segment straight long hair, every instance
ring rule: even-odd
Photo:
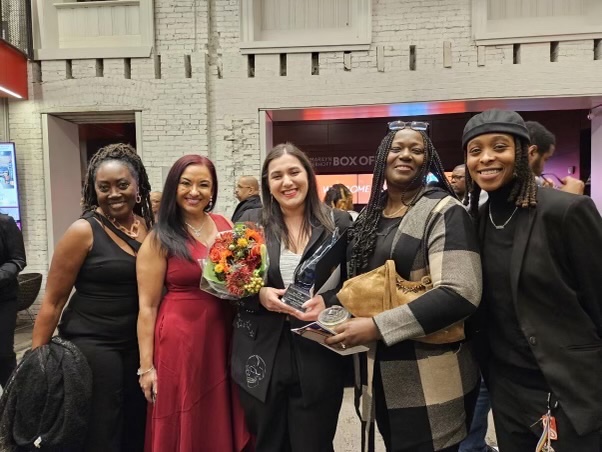
[[[177,203],[177,192],[181,177],[186,168],[191,165],[205,166],[209,170],[212,181],[212,201],[204,208],[205,212],[212,211],[216,201],[218,190],[218,181],[214,164],[207,157],[195,154],[190,154],[179,158],[172,166],[166,178],[161,203],[158,214],[158,221],[155,227],[156,239],[167,256],[173,256],[189,260],[193,260],[188,250],[187,243],[191,240],[191,236],[187,229],[182,216],[181,210]]]
[[[308,188],[307,195],[304,201],[305,205],[302,227],[302,233],[311,236],[311,228],[320,225],[330,232],[334,231],[334,224],[330,215],[330,209],[321,202],[318,195],[316,177],[310,161],[306,154],[291,143],[287,142],[275,146],[267,155],[262,168],[261,185],[263,201],[262,218],[262,224],[268,234],[280,238],[287,248],[291,245],[289,233],[280,206],[270,193],[269,184],[269,166],[272,161],[287,154],[291,155],[297,158],[306,172],[308,179]]]

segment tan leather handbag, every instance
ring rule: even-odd
[[[425,276],[419,282],[407,281],[397,274],[393,260],[387,260],[385,264],[371,271],[347,280],[339,292],[337,297],[344,307],[355,317],[372,317],[387,310],[409,303],[433,288],[430,276]],[[417,341],[432,344],[453,343],[464,339],[464,324],[462,320],[447,328],[422,337],[412,338]]]
[[[345,281],[337,296],[342,305],[355,317],[372,317],[385,311],[411,302],[433,288],[431,277],[426,275],[419,281],[408,281],[397,274],[394,260],[389,259],[381,266],[369,272],[356,276]],[[464,328],[464,322],[460,321],[444,329],[422,337],[412,338],[416,341],[432,344],[439,344],[452,343],[465,339]],[[425,226],[423,255],[428,256],[426,248],[427,226],[432,215],[431,211],[426,221]],[[390,257],[392,257],[393,250],[401,234],[401,222],[393,243]],[[429,274],[428,261],[426,267]]]

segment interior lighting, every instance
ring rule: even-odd
[[[0,91],[1,91],[7,94],[15,97],[19,99],[20,99],[24,98],[20,95],[2,86],[0,86]]]

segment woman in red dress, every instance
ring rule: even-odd
[[[218,185],[214,166],[210,160],[198,155],[187,155],[177,160],[167,176],[157,224],[140,250],[137,265],[140,306],[138,329],[140,352],[140,384],[148,401],[152,403],[148,418],[145,451],[165,452],[236,451],[249,450],[250,439],[236,392],[229,375],[229,354],[233,313],[228,303],[199,289],[201,270],[197,260],[207,255],[207,245],[213,241],[218,232],[231,229],[231,224],[222,216],[209,213],[215,204]],[[164,287],[168,290],[162,297]]]

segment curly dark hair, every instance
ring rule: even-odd
[[[514,136],[515,146],[515,156],[514,179],[514,185],[509,196],[508,201],[514,202],[516,206],[523,208],[534,207],[537,203],[537,192],[538,188],[536,183],[534,174],[529,165],[528,155],[529,149],[529,142]],[[469,206],[469,212],[474,219],[478,219],[479,200],[481,189],[472,179],[469,171],[466,171],[465,177],[466,187],[466,195],[463,201],[465,205]],[[465,152],[464,159],[466,165],[467,152]]]
[[[368,264],[369,257],[373,254],[376,242],[376,233],[381,216],[387,200],[388,194],[384,189],[385,175],[387,163],[387,158],[397,131],[390,131],[382,140],[376,152],[371,193],[368,203],[362,211],[349,231],[350,237],[353,241],[352,254],[349,265],[350,276],[357,276]],[[434,174],[440,182],[441,188],[451,196],[457,198],[453,189],[447,178],[439,156],[432,142],[426,133],[422,131],[417,131],[423,138],[425,152],[423,164],[415,177],[407,186],[405,190],[421,187],[426,187],[428,172]],[[404,190],[402,194],[402,203],[406,203]],[[411,205],[418,199],[410,200]]]
[[[151,186],[144,166],[135,149],[130,144],[117,143],[108,145],[100,149],[92,158],[89,163],[82,190],[82,208],[84,213],[96,210],[98,203],[95,187],[95,180],[98,169],[102,163],[113,160],[118,161],[127,166],[137,181],[141,202],[134,205],[134,213],[144,218],[147,228],[152,227],[154,220],[150,199]]]

